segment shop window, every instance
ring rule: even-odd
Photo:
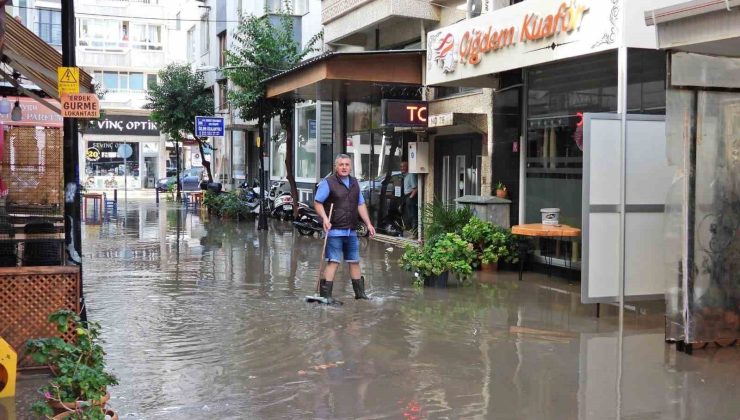
[[[347,106],[347,132],[354,132],[375,129],[379,128],[380,124],[380,106],[361,102],[350,102]]]
[[[286,167],[285,163],[287,155],[287,138],[285,130],[281,126],[278,118],[276,117],[272,119],[270,126],[270,138],[271,174],[271,179],[284,179],[287,175]]]
[[[61,45],[62,42],[61,37],[61,10],[38,8],[38,19],[36,33],[41,39],[50,44],[57,45]]]
[[[318,143],[318,133],[316,104],[296,107],[296,145],[295,168],[296,178],[306,182],[316,182],[318,173],[316,165],[317,161]]]
[[[627,101],[628,113],[639,114],[654,114],[665,115],[666,105],[666,52],[655,50],[628,49],[628,86]]]

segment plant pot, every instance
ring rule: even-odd
[[[495,262],[491,263],[481,263],[481,271],[489,272],[498,270],[498,262]]]
[[[496,197],[501,198],[507,198],[508,192],[507,190],[497,189],[496,192]]]
[[[76,409],[81,407],[81,401],[68,402],[64,402],[54,401],[51,400],[46,403],[51,407],[55,414],[65,413]],[[92,401],[91,404],[94,406],[104,407],[110,398],[110,393],[106,393],[101,399]]]
[[[425,277],[424,282],[424,286],[431,287],[438,287],[443,288],[447,287],[449,275],[448,271],[436,276]]]
[[[70,416],[75,413],[70,411],[66,411],[58,414],[53,417],[54,420],[61,420],[70,417]],[[118,420],[119,417],[118,417],[117,413],[112,410],[108,409],[105,410],[106,418],[106,419],[113,420]]]

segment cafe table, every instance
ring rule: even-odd
[[[512,234],[529,238],[541,238],[562,240],[568,238],[575,238],[581,236],[581,229],[562,224],[556,225],[547,225],[540,223],[516,225],[511,228]],[[520,258],[519,279],[521,282],[524,262],[524,257],[527,251],[526,249],[527,241],[523,241],[525,249],[520,251],[519,260]],[[548,259],[545,255],[545,260],[548,265],[548,274],[552,261],[552,256]]]

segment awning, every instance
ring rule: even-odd
[[[267,84],[267,97],[278,97],[282,96],[295,97],[308,100],[332,100],[345,99],[349,100],[366,98],[375,91],[378,85],[409,85],[420,86],[423,80],[424,50],[395,50],[389,51],[328,52],[301,63],[295,67],[266,80]]]
[[[645,12],[645,21],[647,25],[656,25],[658,48],[722,56],[740,57],[740,6],[740,0],[694,0],[670,6]]]
[[[57,89],[57,67],[62,67],[62,55],[56,50],[11,16],[6,13],[3,55],[3,60],[17,71],[37,85],[47,94],[58,101],[60,97]],[[93,93],[94,89],[91,76],[80,69],[80,93]]]

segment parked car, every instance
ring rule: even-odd
[[[181,172],[179,178],[179,182],[182,189],[182,180],[188,177],[196,177],[200,180],[202,180],[205,172],[203,167],[196,167],[192,168],[186,169]],[[159,179],[156,184],[156,189],[161,192],[166,192],[171,186],[175,184],[175,176],[170,176],[165,178]]]
[[[377,177],[373,183],[371,180],[360,181],[358,182],[365,201],[369,208],[373,208],[378,205],[380,198],[380,194],[382,186],[382,182],[385,178],[385,174]],[[403,174],[399,171],[393,171],[391,174],[391,179],[387,186],[386,193],[386,197],[395,195],[394,186],[401,186],[403,181]]]

